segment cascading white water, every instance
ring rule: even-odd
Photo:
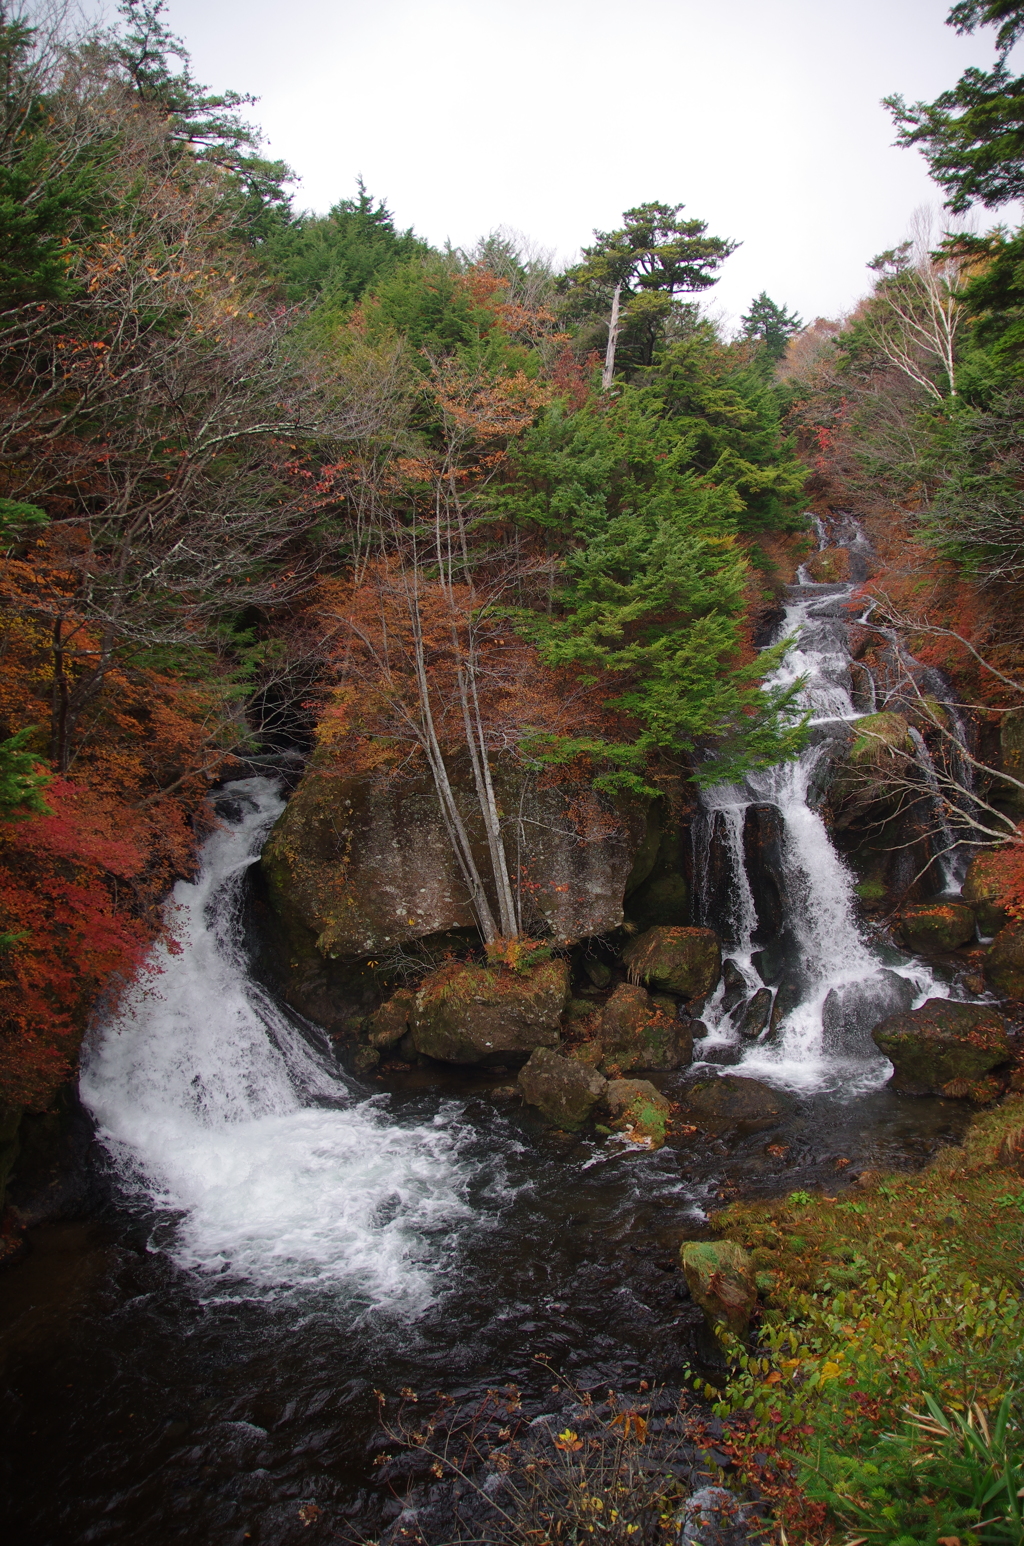
[[[96,1030],[82,1067],[81,1092],[126,1188],[170,1223],[166,1248],[178,1265],[221,1277],[229,1291],[328,1288],[357,1309],[388,1305],[412,1314],[429,1302],[455,1226],[470,1215],[465,1196],[472,1168],[460,1155],[457,1122],[402,1125],[390,1119],[380,1099],[354,1099],[325,1044],[307,1036],[248,975],[241,942],[242,880],[284,804],[274,784],[249,778],[224,789],[243,808],[240,821],[215,832],[205,844],[196,883],[178,882],[167,908],[172,944],[160,943],[112,1016]]]
[[[900,959],[887,963],[866,942],[858,926],[852,878],[832,844],[823,819],[808,797],[825,746],[819,739],[799,759],[748,777],[741,786],[721,785],[707,789],[702,797],[706,810],[727,812],[727,833],[737,833],[735,863],[743,867],[742,828],[746,808],[753,803],[776,806],[783,824],[782,883],[787,902],[787,924],[794,941],[800,984],[799,1001],[789,1009],[772,1034],[747,1047],[741,1060],[744,1072],[796,1088],[844,1087],[851,1092],[880,1084],[889,1074],[889,1063],[859,1040],[857,1045],[829,1045],[824,1032],[826,999],[841,1022],[843,1000],[884,1001],[903,978],[915,1002],[948,994],[922,962]],[[815,586],[801,577],[801,591],[787,608],[781,635],[794,641],[782,664],[765,682],[766,689],[789,686],[802,677],[799,711],[810,711],[810,723],[825,736],[828,727],[859,718],[850,697],[845,624],[830,613],[853,593],[853,586]],[[746,932],[728,951],[749,985],[763,985],[752,962],[756,917],[751,897]],[[731,1018],[721,1013],[722,990],[707,1009],[708,1047],[737,1039]]]

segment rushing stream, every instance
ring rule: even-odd
[[[88,1049],[80,1087],[99,1134],[93,1157],[109,1198],[97,1217],[37,1228],[28,1257],[2,1276],[6,1511],[21,1546],[91,1543],[285,1543],[309,1539],[297,1509],[313,1500],[325,1511],[321,1534],[336,1541],[378,1531],[400,1507],[373,1485],[374,1389],[443,1389],[459,1398],[512,1379],[526,1392],[528,1413],[547,1410],[553,1365],[579,1387],[681,1379],[697,1314],[679,1291],[676,1250],[720,1196],[836,1184],[866,1165],[914,1165],[960,1133],[966,1114],[957,1102],[900,1100],[883,1087],[888,1070],[863,1029],[891,1003],[948,991],[923,964],[870,944],[857,924],[850,881],[811,797],[829,729],[852,719],[840,587],[794,587],[785,626],[797,639],[781,673],[805,675],[817,742],[799,763],[708,794],[698,845],[706,870],[713,851],[721,881],[716,922],[748,994],[765,984],[789,996],[769,1038],[744,1043],[720,989],[709,1009],[702,1055],[796,1092],[792,1113],[776,1130],[722,1138],[687,1132],[653,1155],[550,1131],[528,1110],[493,1095],[507,1075],[419,1068],[366,1083],[343,1074],[324,1033],[283,1008],[249,975],[244,942],[245,874],[283,803],[272,784],[256,778],[230,787],[236,813],[207,841],[197,882],[178,884],[170,904],[174,946],[161,946]],[[769,970],[744,859],[744,828],[751,809],[779,813],[788,956]],[[653,1076],[671,1096],[686,1073]]]

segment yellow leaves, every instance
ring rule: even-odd
[[[645,1442],[647,1433],[647,1419],[633,1409],[617,1414],[611,1421],[611,1427],[621,1426],[623,1439],[627,1439],[632,1431],[634,1437],[640,1443]]]
[[[575,1431],[567,1428],[554,1440],[556,1449],[563,1452],[575,1452],[583,1449],[583,1442],[579,1438]]]

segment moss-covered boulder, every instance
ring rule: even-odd
[[[647,930],[631,941],[623,952],[623,960],[632,979],[689,1000],[705,998],[716,986],[722,969],[721,948],[717,935],[708,928],[657,926]]]
[[[886,819],[900,802],[899,781],[904,778],[915,751],[908,721],[900,714],[889,711],[864,716],[853,726],[853,735],[840,760],[835,763],[828,791],[827,806],[833,827],[840,832],[850,825],[869,819],[877,821]]]
[[[681,1263],[692,1299],[701,1307],[711,1328],[721,1324],[740,1337],[748,1332],[751,1315],[757,1300],[756,1274],[753,1262],[747,1251],[735,1241],[684,1242],[680,1252]]]
[[[912,952],[927,955],[953,951],[973,939],[975,932],[975,916],[971,907],[959,902],[938,900],[932,902],[913,904],[901,908],[897,922],[897,933],[901,942]]]
[[[847,583],[850,578],[850,553],[847,547],[833,547],[822,549],[812,554],[805,562],[804,567],[815,583]]]
[[[761,1082],[739,1075],[726,1074],[705,1076],[695,1080],[684,1088],[681,1099],[683,1119],[707,1131],[716,1132],[737,1128],[755,1131],[777,1125],[791,1112],[793,1103],[789,1096]]]
[[[449,1063],[473,1065],[523,1060],[538,1047],[555,1047],[559,1041],[559,1022],[569,994],[569,968],[563,959],[553,959],[519,972],[504,966],[485,966],[453,961],[424,979],[416,996],[411,1035],[417,1052]]]
[[[1008,923],[1005,908],[1000,904],[1004,886],[996,871],[993,854],[982,852],[974,857],[968,867],[961,891],[963,899],[972,909],[975,914],[979,931],[984,936],[995,936]]]
[[[618,1079],[607,1082],[603,1095],[603,1102],[607,1110],[612,1128],[637,1146],[656,1150],[664,1145],[670,1111],[669,1101],[648,1080]]]
[[[1015,1000],[1024,1000],[1024,921],[1012,921],[1003,927],[996,936],[986,955],[984,967],[986,976],[994,991],[1003,997]]]
[[[918,1009],[889,1017],[872,1030],[872,1039],[893,1064],[892,1087],[903,1094],[970,1097],[970,1087],[1012,1055],[1003,1019],[991,1006],[932,999]]]
[[[606,1089],[607,1081],[601,1074],[581,1061],[542,1047],[535,1050],[519,1073],[517,1084],[524,1100],[539,1109],[545,1117],[562,1129],[572,1131],[579,1129],[587,1120]]]
[[[400,989],[366,1019],[366,1040],[373,1049],[384,1050],[396,1045],[410,1029],[411,1018],[415,1008],[415,994],[409,989]]]
[[[692,1060],[692,1034],[688,1024],[655,1004],[645,989],[633,984],[620,984],[605,1004],[595,1032],[604,1049],[603,1069],[607,1074],[613,1070],[624,1073],[637,1069],[671,1069],[687,1066]]]

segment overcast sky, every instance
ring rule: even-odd
[[[893,149],[894,128],[879,99],[891,92],[930,100],[968,65],[992,62],[991,31],[962,39],[943,24],[951,0],[637,0],[254,0],[168,0],[168,19],[191,48],[196,78],[212,86],[253,92],[269,149],[298,172],[297,204],[320,211],[352,192],[357,174],[391,207],[397,222],[440,244],[467,245],[499,224],[513,227],[567,260],[599,229],[619,225],[622,210],[650,198],[682,203],[714,233],[741,241],[712,297],[725,315],[734,319],[761,289],[809,319],[847,310],[867,287],[866,260],[900,240],[916,206],[942,203],[918,152]]]

